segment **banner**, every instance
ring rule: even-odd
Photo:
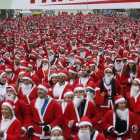
[[[49,9],[47,10],[54,9],[52,10],[57,9],[115,9],[132,8],[140,8],[140,0],[0,0],[0,9]]]

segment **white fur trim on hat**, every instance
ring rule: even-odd
[[[70,69],[69,68],[69,72],[76,74],[78,73],[74,71]]]
[[[103,71],[109,70],[113,71],[112,70],[111,68],[107,68]]]
[[[21,70],[22,69],[30,70],[29,69],[28,67],[20,66]]]
[[[6,68],[5,71],[12,71],[12,69]]]
[[[28,77],[23,77],[23,81],[25,79],[32,81],[32,79]]]
[[[5,74],[7,73],[5,72],[3,72],[0,76],[0,78]]]
[[[125,98],[119,98],[119,99],[115,101],[115,105],[116,104],[122,101],[125,101]]]
[[[12,105],[7,102],[5,102],[1,105],[3,106],[4,105],[8,106],[12,111],[13,109],[13,107],[11,106]]]
[[[14,87],[10,86],[5,87],[8,88],[12,88],[14,91],[17,96],[17,93]]]
[[[26,72],[22,71],[18,74],[20,75],[25,73]]]
[[[58,76],[58,74],[54,73],[55,74],[51,74],[50,77],[51,78],[54,76]]]
[[[62,129],[58,126],[56,126],[52,128],[51,133],[55,130],[59,130],[62,134]]]
[[[140,85],[140,80],[137,78],[133,79],[136,80]]]
[[[64,73],[58,73],[58,77],[59,75],[63,75],[67,77],[68,76]]]
[[[85,125],[90,125],[92,128],[92,124],[91,123],[87,121],[82,121],[84,122],[76,123],[77,128],[78,127]]]
[[[41,88],[47,92],[49,91],[49,89],[42,85],[39,85],[38,88]]]
[[[133,60],[128,60],[128,63],[137,63]]]
[[[64,96],[65,97],[68,95],[73,95],[73,92],[71,91],[69,91],[65,93]]]
[[[94,91],[96,90],[92,88],[93,87],[87,86],[86,89],[88,88]]]
[[[81,61],[77,59],[74,61],[77,61],[81,63]]]
[[[64,68],[64,67],[60,61],[58,62],[61,67]]]
[[[48,62],[50,61],[46,58],[43,58],[44,61],[48,61]]]
[[[77,90],[85,90],[84,87],[76,87],[74,90],[74,92]]]

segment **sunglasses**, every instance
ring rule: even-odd
[[[86,93],[87,92],[93,93],[94,91],[90,89],[86,89]]]
[[[116,60],[116,62],[121,62],[121,60]]]

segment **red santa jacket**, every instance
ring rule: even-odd
[[[13,117],[11,121],[11,124],[10,125],[4,134],[4,140],[20,140],[21,138],[21,124],[19,120],[14,117]],[[3,121],[1,119],[0,124],[3,124],[1,122]]]
[[[112,135],[115,135],[116,137],[117,133],[111,132],[109,132],[109,131],[113,126],[115,129],[116,121],[116,114],[113,110],[109,110],[111,111],[108,111],[105,115],[103,119],[103,129],[106,130]],[[127,130],[124,132],[120,134],[128,134],[127,136],[121,137],[121,140],[123,140],[130,139],[131,137],[132,129],[133,125],[136,125],[137,127],[137,123],[134,115],[131,111],[129,111],[127,117]],[[117,140],[117,138],[113,137],[112,138],[109,134],[107,137],[107,139],[112,140]]]
[[[107,139],[103,136],[104,135],[100,133],[96,130],[93,136],[92,140],[105,140]],[[75,140],[80,140],[78,136],[78,134],[77,134],[74,139]]]
[[[74,87],[66,81],[64,85],[61,86],[63,86],[61,90],[59,87],[59,83],[57,83],[53,86],[52,86],[51,90],[52,89],[50,93],[49,94],[52,98],[57,99],[64,99],[64,94],[66,91],[66,89],[71,89]],[[58,92],[59,94],[57,94]],[[60,90],[60,93],[59,92]]]
[[[38,134],[38,137],[42,137],[42,135],[44,139],[47,138],[45,139],[50,139],[50,133],[44,132],[42,128],[46,125],[38,125],[39,123],[51,125],[49,126],[52,128],[57,125],[60,126],[61,122],[62,115],[61,113],[59,104],[53,99],[50,97],[48,102],[44,109],[44,111],[43,115],[41,115],[41,111],[36,109],[35,106],[35,102],[36,104],[37,99],[35,99],[32,101],[31,101],[28,112],[28,127],[31,127],[31,125],[34,129],[34,136],[35,138]]]
[[[96,84],[95,92],[96,90],[95,100],[97,105],[101,105],[101,109],[103,107],[104,108],[108,108],[112,107],[112,109],[114,105],[112,100],[105,100],[106,95],[107,96],[111,96],[113,99],[113,95],[112,91],[111,86],[107,86],[104,82],[104,94],[105,92],[104,97],[102,94],[101,96],[100,85],[100,81],[102,80],[99,80]],[[120,83],[116,78],[115,81],[116,94],[121,95],[123,95],[123,92],[122,87]]]
[[[64,113],[64,117],[66,126],[70,125],[69,124],[69,121],[72,120],[74,120],[74,124],[72,128],[71,129],[71,133],[72,135],[76,135],[78,131],[78,126],[77,128],[75,124],[80,121],[80,116],[79,116],[77,108],[74,106],[73,102],[70,102],[67,106]],[[97,124],[101,119],[98,111],[95,105],[90,101],[87,101],[86,99],[85,109],[84,107],[84,112],[83,116],[88,116],[91,121],[91,122],[93,126]]]
[[[19,88],[19,94],[18,95],[19,99],[23,100],[26,104],[27,105],[29,105],[32,100],[36,98],[37,98],[37,88],[34,84],[30,91],[27,95],[24,95],[22,91],[22,87]]]

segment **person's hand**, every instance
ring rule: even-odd
[[[72,121],[69,121],[69,126],[70,128],[74,126],[73,125],[75,121],[74,120],[70,120]]]
[[[134,124],[133,129],[134,131],[138,131],[138,127],[135,125]]]
[[[46,125],[43,129],[43,131],[48,132],[50,132],[50,128],[49,125]]]
[[[2,131],[0,131],[0,138],[3,138],[4,136],[4,132]]]
[[[29,130],[28,130],[30,135],[33,135],[33,131],[34,131],[33,127],[30,127]]]
[[[100,94],[103,96],[106,94],[103,92]]]

